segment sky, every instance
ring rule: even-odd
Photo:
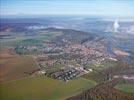
[[[105,16],[121,16],[123,17],[127,16],[134,17],[134,0],[0,0],[1,4],[0,9],[1,7],[0,12],[1,16],[18,15],[55,15],[88,15]]]

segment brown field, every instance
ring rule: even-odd
[[[12,50],[10,49],[6,49],[8,48],[1,50],[0,53],[0,60],[7,59],[8,58],[12,58],[14,56]]]
[[[113,48],[113,51],[116,55],[121,56],[129,56],[130,54],[129,53],[124,51],[117,48]]]
[[[13,80],[22,78],[28,75],[26,74],[24,73],[30,71],[37,69],[38,67],[35,62],[34,62],[32,57],[28,56],[23,56],[15,55],[11,54],[9,50],[5,50],[4,52],[0,52],[0,82],[3,82]]]

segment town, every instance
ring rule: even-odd
[[[78,40],[72,41],[71,42],[70,37],[62,36],[62,38],[57,37],[51,41],[44,41],[39,44],[25,45],[22,44],[24,43],[21,43],[14,48],[15,52],[21,55],[30,54],[32,54],[40,70],[35,71],[33,74],[38,72],[39,74],[43,74],[47,76],[55,79],[67,81],[74,78],[88,73],[94,70],[89,67],[87,66],[92,65],[98,65],[107,60],[112,60],[116,61],[116,59],[111,57],[112,56],[108,53],[107,48],[105,45],[106,43],[105,39],[101,38],[97,38],[93,39],[94,40],[88,39],[82,40],[82,42],[76,42]],[[31,41],[33,40],[28,40]]]

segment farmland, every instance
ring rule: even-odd
[[[22,78],[28,76],[24,73],[27,72],[38,68],[33,59],[31,58],[33,57],[27,56],[20,56],[13,54],[11,54],[11,50],[8,50],[4,49],[6,50],[1,52],[0,61],[0,67],[1,65],[0,70],[0,82],[3,82],[13,80]]]
[[[39,76],[35,77],[29,77],[19,80],[11,81],[4,84],[1,84],[0,88],[1,94],[1,100],[10,100],[8,99],[16,100],[22,100],[26,99],[31,100],[61,100],[66,98],[77,94],[83,92],[81,91],[86,90],[94,86],[95,86],[96,83],[93,81],[88,80],[81,78],[77,78],[68,82],[65,82],[51,79],[44,76]]]
[[[124,84],[126,83],[122,84],[118,84],[114,87],[117,89],[127,93],[134,93],[134,84],[130,83]]]

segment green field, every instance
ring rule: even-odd
[[[41,43],[42,41],[44,41],[44,40],[50,40],[51,39],[51,36],[48,36],[48,35],[38,35],[38,36],[18,36],[18,37],[16,37],[15,36],[10,39],[3,39],[3,40],[1,40],[1,43],[0,45],[2,49],[3,47],[14,46],[18,44],[27,44],[28,45],[28,44],[31,44],[36,42],[36,43]],[[27,43],[29,43],[27,44]],[[30,40],[30,41],[29,41]]]
[[[110,68],[110,70],[116,68],[118,66],[118,62],[112,61],[107,61],[105,62],[101,63],[103,64],[93,65],[91,64],[86,66],[87,70],[89,67],[89,69],[93,69],[93,72],[83,75],[82,77],[90,80],[93,80],[99,83],[103,81],[105,81],[106,77],[106,72],[109,71]]]
[[[111,60],[107,61],[106,61],[100,64],[88,64],[84,67],[92,69],[99,71],[103,71],[102,70],[106,69],[117,66],[118,63],[114,61],[109,61]]]
[[[48,32],[43,32],[43,34],[41,34],[30,36],[20,36],[22,35],[18,36],[20,35],[16,36],[17,35],[13,36],[9,37],[11,38],[6,39],[2,39],[0,42],[1,42],[0,46],[2,47],[9,46],[14,46],[18,44],[23,44],[27,45],[36,44],[42,43],[44,40],[48,40],[49,41],[57,36],[62,35],[62,33],[60,32],[54,32],[46,33]]]
[[[134,93],[134,84],[130,83],[131,84],[127,83],[128,84],[122,83],[124,84],[117,84],[115,87],[115,88],[124,92],[130,93]]]
[[[75,95],[82,92],[84,90],[86,90],[94,86],[95,86],[96,83],[93,81],[87,80],[83,78],[77,78],[68,82],[65,82],[51,79],[44,76],[38,76],[36,77],[28,77],[20,80],[12,81],[0,85],[0,89],[1,95],[0,93],[1,100],[64,100],[64,99],[73,95]]]

